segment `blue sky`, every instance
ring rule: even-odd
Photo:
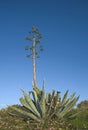
[[[42,87],[43,80],[45,80],[46,87],[46,91],[50,92],[54,89],[61,92],[61,97],[65,93],[68,88],[70,94],[76,91],[76,96],[80,95],[79,102],[83,100],[88,100],[88,1],[86,0],[43,0],[45,1],[39,0],[21,0],[23,1],[17,0],[0,0],[0,108],[7,106],[5,105],[19,104],[19,99],[22,95],[20,88],[23,88],[27,92],[32,89],[33,76],[32,73],[32,63],[31,59],[26,59],[26,53],[24,49],[25,45],[31,44],[24,38],[29,35],[28,33],[34,25],[38,26],[39,30],[43,34],[42,42],[41,42],[44,47],[44,51],[40,55],[40,59],[37,59],[37,83],[40,88]]]

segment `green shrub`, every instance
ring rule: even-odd
[[[71,125],[72,124],[74,129],[77,130],[88,130],[88,109],[81,109],[81,110],[77,116],[77,117],[72,120],[70,120]],[[77,110],[73,110],[72,113],[79,111],[79,109],[75,109]]]

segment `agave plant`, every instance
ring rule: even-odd
[[[46,93],[45,101],[46,107],[45,105],[46,111],[46,115],[49,115],[51,119],[52,118],[55,117],[55,116],[59,118],[59,119],[63,119],[63,116],[64,118],[66,114],[72,109],[73,109],[73,108],[76,104],[77,100],[78,102],[79,96],[77,97],[75,97],[75,93],[73,93],[68,99],[68,90],[67,90],[62,99],[62,101],[60,97],[60,92],[56,91],[58,92],[56,94],[54,89],[52,92],[52,94],[48,93]],[[36,91],[37,96],[41,99],[41,95],[42,91],[36,87],[36,88],[33,89]],[[67,118],[71,118],[75,116],[76,114],[72,115]]]
[[[38,87],[34,87],[33,90],[34,91],[31,91],[27,94],[26,92],[22,90],[22,92],[24,96],[25,97],[20,98],[20,101],[22,105],[22,108],[18,108],[15,106],[12,108],[17,112],[14,114],[18,114],[17,115],[22,117],[28,120],[30,119],[38,123],[39,123],[42,128],[51,120],[53,120],[57,118],[58,120],[62,120],[64,119],[66,114],[74,107],[79,97],[75,97],[75,93],[74,93],[68,98],[67,99],[68,95],[68,91],[67,90],[65,94],[64,95],[64,96],[61,101],[60,94],[60,92],[55,93],[55,91],[54,89],[50,95],[50,93],[46,93],[45,95],[44,85],[41,91]],[[69,118],[73,117],[73,116],[72,114]],[[31,95],[32,93],[32,97]],[[66,118],[68,118],[67,116]]]

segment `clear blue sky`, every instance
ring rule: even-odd
[[[21,0],[0,0],[0,108],[7,106],[5,105],[19,104],[19,99],[22,95],[20,88],[23,88],[27,92],[32,89],[33,76],[32,73],[32,63],[31,59],[26,59],[26,53],[24,49],[25,45],[30,44],[24,38],[29,35],[28,31],[35,25],[39,27],[39,31],[43,34],[42,43],[45,49],[40,55],[40,59],[37,60],[37,84],[41,89],[43,80],[44,78],[46,86],[46,91],[50,92],[54,89],[60,91],[62,97],[65,92],[68,88],[70,94],[76,91],[76,96],[80,95],[79,102],[86,99],[88,100],[88,0]]]

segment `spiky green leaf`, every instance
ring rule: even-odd
[[[30,106],[33,112],[39,117],[40,117],[40,113],[37,111],[36,107],[28,94],[27,94],[22,90],[26,103]]]
[[[33,114],[30,112],[30,113],[26,111],[21,109],[22,108],[18,108],[14,106],[14,107],[11,108],[17,112],[17,114],[15,112],[16,115],[20,116],[24,118],[30,118],[37,121],[38,122],[40,122],[39,117],[37,117]]]

